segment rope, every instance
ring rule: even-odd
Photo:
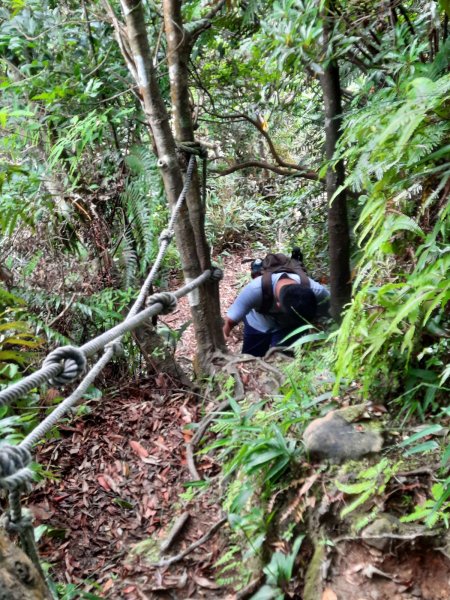
[[[212,267],[174,293],[163,292],[152,295],[149,299],[147,309],[141,310],[148,292],[174,234],[173,230],[174,224],[190,186],[195,165],[195,156],[191,154],[182,191],[173,209],[168,226],[160,235],[160,248],[154,264],[125,320],[119,324],[78,348],[71,346],[58,348],[49,354],[40,369],[20,382],[0,392],[0,406],[11,403],[35,387],[47,381],[60,385],[70,383],[85,371],[87,358],[104,349],[103,355],[89,370],[74,392],[61,403],[15,447],[8,444],[0,445],[0,488],[9,490],[9,511],[6,515],[6,525],[9,530],[19,533],[22,547],[42,575],[42,571],[35,541],[31,515],[23,513],[20,500],[20,490],[27,487],[34,475],[29,466],[31,459],[30,449],[44,437],[69,410],[83,397],[87,390],[114,355],[122,354],[121,340],[124,334],[137,328],[145,321],[156,314],[173,312],[176,308],[178,299],[188,294],[208,279],[220,279],[223,275],[219,268]]]
[[[12,490],[16,488],[25,486],[33,476],[33,472],[27,467],[31,462],[31,456],[29,450],[21,445],[17,446],[13,446],[8,444],[0,445],[0,487],[8,490]]]
[[[189,162],[183,188],[172,212],[167,229],[163,231],[160,237],[161,245],[155,262],[124,322],[83,345],[78,349],[71,346],[61,347],[50,353],[40,369],[17,383],[0,392],[0,407],[10,404],[24,395],[28,392],[46,382],[51,381],[56,385],[64,385],[76,379],[85,369],[86,359],[100,351],[108,344],[123,334],[136,328],[146,319],[158,313],[146,311],[139,312],[143,305],[151,285],[167,250],[169,244],[174,235],[173,230],[174,224],[191,184],[193,171],[195,166],[195,156],[191,155]],[[138,320],[132,320],[138,313],[146,316]]]

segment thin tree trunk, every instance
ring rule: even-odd
[[[189,92],[188,81],[188,64],[193,42],[191,36],[183,26],[181,11],[181,0],[164,0],[163,4],[172,106],[176,142],[194,142],[194,132],[192,120],[192,109]],[[219,288],[216,281],[212,280],[199,289],[199,301],[197,305],[191,304],[191,310],[199,312],[197,339],[199,357],[202,361],[202,354],[216,348],[225,349],[220,312]],[[201,270],[209,269],[211,265],[210,251],[205,234],[205,208],[202,203],[201,188],[197,171],[194,171],[193,182],[186,199],[190,221],[195,240],[195,246]]]
[[[152,57],[146,31],[143,6],[140,0],[122,0],[122,6],[125,18],[131,54],[128,65],[139,86],[145,113],[153,135],[154,148],[158,157],[166,194],[170,206],[174,205],[183,187],[182,171],[186,164],[185,157],[178,157],[175,139],[170,126],[168,114],[157,81],[152,62]],[[200,191],[197,174],[195,174],[186,202],[179,214],[175,227],[177,245],[180,252],[183,271],[186,281],[194,278],[211,265],[209,251],[204,232],[204,215],[200,200]],[[173,114],[176,138],[180,141],[193,141],[193,131],[189,110],[187,79],[187,64],[190,48],[184,41],[187,32],[182,28],[180,6],[164,6],[164,12],[175,17],[180,24],[182,39],[179,45],[173,43],[166,19],[166,31],[168,47]],[[192,293],[189,297],[197,345],[198,365],[201,371],[208,371],[208,356],[217,348],[225,349],[221,325],[218,286],[216,282],[211,281]]]
[[[330,274],[331,310],[333,318],[340,320],[343,308],[351,300],[350,243],[346,197],[345,190],[335,194],[345,179],[345,170],[343,161],[339,161],[334,168],[330,167],[327,172],[326,181],[326,189],[329,206],[328,211],[328,222]],[[321,80],[324,102],[326,145],[326,160],[331,160],[341,133],[342,111],[340,78],[337,60],[331,60],[325,68]],[[323,30],[325,48],[330,43],[331,21],[332,17],[331,12],[332,8],[331,3],[325,16]]]

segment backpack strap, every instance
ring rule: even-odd
[[[258,312],[265,314],[269,312],[272,306],[274,297],[273,291],[272,280],[272,273],[269,271],[263,271],[262,276],[261,284],[262,288],[262,302],[261,307]]]
[[[302,268],[301,269],[300,263],[298,263],[299,265],[300,266],[296,267],[295,273],[299,275],[301,284],[304,287],[309,288],[311,287],[310,282],[308,277]]]

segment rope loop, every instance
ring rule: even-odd
[[[208,155],[207,148],[197,141],[182,141],[176,144],[178,149],[189,154],[194,154],[192,155],[198,156],[203,159],[207,159]]]
[[[86,367],[86,359],[85,355],[80,349],[73,346],[63,346],[56,349],[50,353],[43,363],[44,367],[54,363],[61,364],[62,372],[52,379],[52,383],[58,385],[64,385],[73,381],[80,375],[83,373]]]
[[[218,267],[214,266],[210,268],[211,272],[211,278],[217,281],[219,281],[223,279],[224,275],[223,270]]]
[[[0,523],[8,533],[12,533],[19,534],[24,533],[28,528],[32,526],[33,522],[33,517],[30,510],[23,510],[20,519],[13,521],[11,515],[9,511],[5,512],[0,519]]]
[[[33,472],[27,467],[31,462],[31,454],[26,448],[19,446],[13,446],[9,444],[0,445],[0,488],[12,490],[18,487],[26,486],[33,477]]]
[[[147,306],[151,306],[157,303],[163,304],[162,314],[167,314],[173,312],[177,307],[178,302],[176,297],[173,293],[167,292],[162,292],[151,295],[147,300]]]
[[[161,233],[159,237],[159,241],[161,244],[164,240],[168,243],[170,243],[174,236],[174,231],[170,229],[164,229]]]

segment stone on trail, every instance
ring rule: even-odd
[[[337,463],[349,460],[356,460],[368,454],[380,452],[383,444],[383,439],[380,433],[366,428],[362,425],[349,423],[338,411],[331,411],[325,417],[314,420],[305,430],[303,437],[307,451],[313,459],[329,459]]]

